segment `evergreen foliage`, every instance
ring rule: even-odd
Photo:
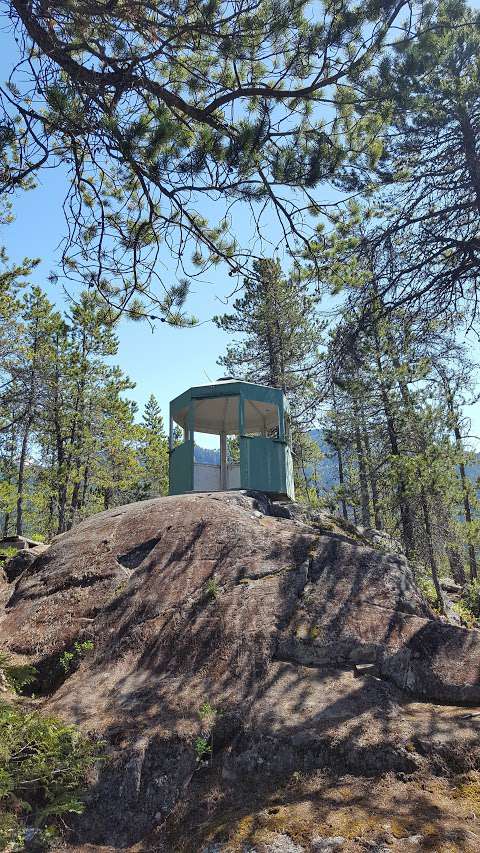
[[[480,181],[479,14],[462,0],[440,0],[409,7],[409,22],[402,23],[403,2],[318,4],[264,0],[251,6],[229,0],[199,5],[175,2],[97,5],[12,1],[7,10],[16,25],[21,60],[0,96],[1,188],[31,187],[40,166],[61,161],[70,165],[69,234],[63,257],[64,273],[88,285],[66,315],[56,311],[40,288],[26,284],[36,260],[10,267],[3,252],[0,276],[0,503],[4,532],[37,532],[47,537],[68,529],[86,515],[117,503],[166,493],[169,452],[159,403],[151,396],[140,421],[128,395],[134,385],[111,361],[117,350],[115,324],[122,312],[185,326],[197,322],[185,309],[191,278],[209,265],[224,262],[232,275],[245,275],[243,288],[231,311],[213,319],[231,338],[219,363],[234,376],[283,388],[291,404],[297,491],[302,500],[337,508],[344,517],[395,536],[443,610],[442,572],[472,584],[458,608],[475,616],[480,520],[477,491],[467,474],[471,458],[464,406],[476,400],[475,367],[461,342],[467,323],[478,319]],[[276,259],[252,256],[237,240],[231,210],[237,200],[249,204],[258,247],[275,213],[283,235],[281,252],[295,261],[287,276]],[[326,493],[318,479],[322,455],[308,433],[320,427],[338,467],[338,487]],[[158,260],[162,245],[191,273],[169,282],[160,281]],[[334,298],[328,329],[320,299],[326,292]],[[332,205],[323,205],[321,193],[327,183],[337,191]],[[212,224],[204,214],[206,198],[216,200]]]
[[[214,317],[217,326],[232,335],[232,342],[218,362],[230,374],[246,380],[281,388],[287,396],[291,407],[293,423],[299,428],[305,428],[313,423],[319,400],[319,384],[322,368],[322,345],[324,341],[325,324],[320,321],[317,312],[317,299],[305,291],[297,270],[287,277],[283,275],[279,262],[273,258],[253,262],[253,275],[245,279],[242,295],[233,303],[233,313]]]
[[[345,121],[345,104],[363,100],[366,74],[384,47],[394,21],[398,32],[404,0],[307,4],[304,0],[217,0],[195,3],[184,0],[152,0],[148,2],[82,3],[14,0],[0,4],[18,46],[8,83],[0,88],[1,192],[32,185],[41,166],[63,164],[68,177],[67,198],[68,235],[63,256],[63,274],[97,288],[111,305],[136,317],[155,315],[173,323],[189,323],[181,308],[188,284],[161,280],[156,262],[163,245],[188,268],[187,251],[195,268],[223,261],[232,275],[246,268],[245,254],[232,227],[231,206],[241,200],[251,207],[258,231],[269,239],[271,217],[275,216],[289,244],[304,236],[304,210],[329,211],[310,193],[362,151],[369,162],[375,153],[382,109],[378,102],[370,101],[361,122]],[[217,204],[210,207],[215,221],[209,222],[203,212],[212,197]],[[328,103],[329,119],[320,111]]]
[[[303,285],[298,268],[288,276],[284,276],[279,262],[273,258],[253,262],[254,275],[245,279],[242,295],[233,303],[233,313],[213,318],[217,325],[234,337],[218,363],[226,369],[227,373],[249,381],[281,388],[288,399],[291,413],[295,482],[300,492],[309,500],[317,493],[311,475],[312,469],[322,458],[317,444],[306,436],[308,429],[314,425],[319,404],[323,361],[322,349],[326,324],[320,320],[317,310],[317,298],[308,293]]]
[[[404,549],[422,592],[438,614],[455,613],[469,628],[480,625],[480,506],[477,486],[467,475],[472,456],[465,406],[477,401],[477,365],[468,353],[467,332],[478,323],[480,255],[480,14],[461,0],[418,3],[341,0],[333,4],[288,0],[148,1],[2,0],[18,49],[7,84],[0,85],[0,189],[3,194],[33,187],[40,168],[62,165],[67,175],[67,236],[62,257],[63,275],[82,284],[78,300],[61,313],[29,278],[39,261],[27,258],[14,266],[0,249],[0,512],[3,534],[28,534],[49,540],[98,510],[168,492],[168,444],[160,406],[152,394],[140,419],[131,394],[135,385],[112,361],[117,354],[116,324],[122,315],[186,327],[197,322],[186,308],[191,279],[222,261],[230,276],[244,276],[243,289],[230,311],[213,320],[230,338],[219,364],[238,378],[282,388],[290,402],[297,498],[384,534],[386,547]],[[82,790],[101,748],[61,721],[0,702],[0,850],[23,850],[27,823],[40,847],[49,845],[63,816],[83,811]],[[277,258],[256,257],[239,243],[233,210],[239,201],[250,210],[255,252],[282,234],[281,245],[268,251],[294,259],[292,272],[284,274]],[[0,652],[0,687],[19,693],[33,683],[37,671]],[[198,713],[205,726],[194,745],[199,766],[212,757],[212,725],[219,712],[206,701]],[[91,640],[77,640],[60,655],[53,677],[65,678],[93,648]],[[338,469],[338,485],[326,490],[321,481],[322,455],[311,429],[321,432]],[[218,608],[221,590],[214,575],[205,583],[205,605]],[[441,580],[447,574],[463,589],[451,609]],[[175,259],[179,274],[163,279],[159,272],[162,252]],[[229,437],[228,458],[238,461],[238,439]],[[8,204],[0,209],[1,224],[12,218]],[[321,298],[328,294],[329,322]],[[326,186],[335,193],[324,203]]]
[[[53,717],[45,717],[36,711],[23,710],[16,706],[0,702],[0,850],[24,850],[27,824],[33,832],[38,849],[46,849],[57,834],[63,816],[82,813],[84,806],[82,798],[88,774],[100,757],[102,745],[87,738],[73,727]]]
[[[282,276],[278,265],[266,261],[255,269],[263,272],[263,286],[246,279],[243,294],[234,304],[234,313],[216,320],[226,330],[242,337],[228,346],[221,363],[230,371],[259,382],[280,384],[292,400],[294,414],[307,412],[310,418],[297,418],[294,443],[297,494],[299,499],[340,511],[343,516],[367,528],[374,527],[399,540],[421,579],[426,571],[431,579],[440,611],[444,609],[444,595],[440,587],[441,576],[448,573],[460,583],[477,578],[477,550],[479,543],[479,504],[475,486],[465,474],[472,457],[468,447],[468,424],[462,416],[463,406],[476,400],[475,379],[477,366],[469,360],[466,347],[460,343],[464,314],[454,311],[434,319],[409,303],[402,307],[386,306],[384,295],[396,267],[392,251],[367,240],[359,210],[346,233],[343,221],[316,249],[323,286],[336,294],[341,279],[343,300],[337,321],[330,324],[328,339],[318,316],[318,299],[307,301],[305,280],[316,279],[311,263],[306,263],[298,288]],[[338,465],[338,487],[326,493],[319,476],[321,453],[306,431],[319,425]]]
[[[466,311],[471,318],[478,319],[478,295],[480,264],[479,222],[480,208],[480,13],[461,0],[441,0],[423,4],[414,39],[398,39],[394,50],[385,54],[376,73],[369,77],[366,99],[382,97],[389,113],[384,131],[379,139],[380,153],[373,169],[359,163],[349,171],[343,186],[358,190],[369,205],[368,241],[391,250],[394,257],[394,271],[383,291],[384,302],[394,306],[409,303],[431,318],[453,309]],[[362,108],[355,116],[364,118]],[[347,223],[356,220],[347,214]]]
[[[152,396],[147,403],[143,423],[136,422],[136,404],[124,396],[135,386],[111,360],[118,346],[111,314],[92,293],[86,292],[64,317],[54,308],[40,288],[24,283],[33,263],[26,261],[22,268],[6,268],[0,279],[0,346],[3,356],[0,362],[0,509],[3,519],[3,534],[28,534],[49,538],[55,533],[63,532],[88,515],[119,503],[167,493],[168,467],[167,440],[157,402]]]
[[[362,244],[356,244],[356,268],[365,274],[363,286],[358,290],[352,285],[343,311],[342,320],[333,330],[327,360],[329,367],[328,395],[324,418],[327,439],[337,457],[340,483],[337,495],[344,516],[350,515],[363,526],[384,529],[401,540],[408,556],[415,564],[428,565],[441,607],[440,574],[448,571],[461,584],[465,579],[465,562],[472,580],[478,574],[476,557],[478,501],[474,486],[466,477],[465,470],[472,457],[465,444],[465,423],[461,415],[462,405],[475,399],[473,379],[476,370],[459,341],[458,328],[464,318],[454,314],[433,320],[409,306],[387,311],[383,302],[382,285],[389,273],[382,254],[362,253]],[[341,265],[345,259],[339,242],[334,247]]]

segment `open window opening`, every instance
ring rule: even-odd
[[[175,423],[174,423],[173,427],[172,436],[172,448],[178,447],[185,443],[185,437],[186,433],[184,428]]]
[[[170,419],[169,442],[171,451],[181,446],[188,440],[187,429],[188,408],[184,408],[173,415]]]
[[[260,436],[266,437],[274,439],[280,437],[280,428],[279,411],[278,406],[272,403],[250,400],[246,399],[244,403],[244,435],[251,437]]]
[[[216,491],[220,489],[220,436],[202,432],[194,431],[194,491]]]
[[[239,396],[230,396],[195,400],[193,408],[194,438],[194,491],[219,491],[240,488],[240,466],[238,432],[239,428]]]
[[[227,460],[228,464],[240,464],[240,446],[239,435],[227,435],[226,439],[227,441]]]
[[[194,461],[203,464],[216,465],[220,465],[220,436],[196,431],[194,433]]]

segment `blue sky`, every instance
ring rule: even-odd
[[[216,269],[201,282],[194,283],[188,307],[204,324],[192,329],[175,329],[159,322],[153,332],[147,324],[123,320],[117,330],[120,343],[118,355],[115,360],[138,385],[133,395],[141,407],[151,393],[155,394],[165,410],[170,399],[192,384],[200,384],[218,378],[222,370],[216,365],[216,360],[225,347],[226,337],[211,321],[213,314],[222,312],[224,306],[221,302],[232,289],[232,282],[221,269]],[[14,201],[15,222],[0,228],[0,241],[6,248],[11,261],[19,261],[25,256],[42,259],[31,279],[43,287],[54,302],[60,306],[66,303],[61,281],[57,284],[50,284],[47,279],[50,272],[57,269],[60,255],[59,244],[65,232],[65,223],[62,208],[66,185],[62,171],[49,170],[40,174],[37,188],[32,191],[17,194]],[[172,281],[174,278],[174,266],[172,261]],[[72,286],[73,296],[79,292]]]
[[[118,327],[119,350],[115,360],[137,385],[131,394],[141,409],[151,393],[156,396],[166,417],[169,401],[190,386],[214,380],[223,373],[216,361],[225,349],[228,337],[211,322],[212,316],[226,310],[225,300],[232,290],[232,279],[228,277],[225,269],[219,267],[210,271],[201,282],[193,282],[188,309],[198,317],[202,324],[192,329],[176,329],[159,322],[153,332],[147,324],[123,320]],[[66,178],[60,169],[42,171],[39,176],[37,188],[32,191],[20,193],[13,199],[15,222],[0,228],[0,244],[5,246],[11,261],[18,262],[25,256],[42,258],[32,279],[46,290],[52,301],[60,307],[65,299],[61,284],[50,284],[47,279],[49,272],[57,269],[60,255],[59,244],[65,232],[65,224],[62,206],[66,188]],[[235,229],[240,243],[245,245],[251,232],[248,209],[239,204],[235,210]],[[0,75],[5,77],[12,50],[11,38],[4,32],[0,37],[1,46]],[[470,407],[467,413],[472,421],[472,431],[480,436],[480,414],[477,407]],[[318,196],[326,201],[330,193],[319,188]],[[278,231],[272,215],[271,232],[274,237]],[[172,281],[176,278],[173,260],[171,269]],[[476,351],[480,356],[479,347],[471,341]]]
[[[228,338],[211,320],[213,316],[227,310],[226,299],[235,285],[223,269],[215,268],[200,281],[194,282],[187,307],[201,322],[200,326],[189,329],[177,329],[158,322],[153,331],[148,324],[122,320],[118,326],[119,350],[114,359],[136,384],[136,389],[130,393],[141,409],[152,392],[157,398],[166,416],[169,401],[190,386],[216,380],[223,372],[215,362],[225,349]],[[16,195],[13,206],[15,222],[0,228],[0,244],[5,246],[11,262],[17,262],[25,257],[40,258],[41,262],[32,275],[32,281],[39,284],[59,307],[67,304],[61,281],[55,285],[48,281],[49,272],[57,269],[60,256],[59,244],[65,232],[62,204],[66,186],[65,177],[60,171],[49,170],[40,174],[37,189]],[[239,232],[248,233],[247,212],[243,210],[237,221]],[[172,282],[175,278],[174,260],[172,261]],[[73,285],[71,291],[74,296],[79,294]]]

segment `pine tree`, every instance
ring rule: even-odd
[[[324,338],[325,324],[320,321],[316,312],[316,299],[307,293],[296,270],[287,277],[283,275],[278,261],[270,259],[253,262],[254,276],[245,279],[243,294],[234,302],[233,313],[213,318],[217,326],[233,336],[239,335],[239,340],[228,345],[226,352],[218,361],[228,373],[248,380],[280,388],[285,392],[290,404],[293,422],[296,428],[303,431],[313,424],[320,397],[318,384],[322,368],[322,346]]]
[[[472,375],[474,375],[474,366],[467,358],[463,358],[455,364],[435,362],[434,367],[439,375],[443,395],[445,400],[447,412],[447,425],[453,434],[455,446],[457,453],[458,475],[460,479],[466,541],[468,546],[468,556],[470,580],[475,580],[478,575],[478,567],[475,546],[475,515],[478,515],[478,500],[473,483],[468,478],[466,472],[466,465],[469,460],[469,456],[465,449],[461,408],[468,401],[468,394],[472,392]],[[462,565],[453,548],[452,555],[452,571],[454,576],[460,582],[464,582],[465,578]],[[473,397],[478,399],[477,395]]]
[[[433,318],[455,306],[478,320],[478,292],[480,269],[480,247],[478,236],[480,217],[480,64],[480,13],[461,0],[441,0],[424,7],[418,35],[415,39],[399,40],[395,51],[382,59],[378,73],[371,78],[367,96],[375,98],[381,94],[390,105],[391,115],[374,175],[357,170],[357,189],[378,188],[372,202],[377,210],[370,238],[395,248],[396,274],[389,282],[385,297],[394,304],[405,304],[407,299],[419,310]]]
[[[141,467],[137,452],[138,428],[134,421],[136,406],[134,402],[123,397],[123,393],[133,387],[131,381],[123,375],[119,368],[115,368],[111,372],[100,393],[100,409],[101,417],[98,426],[98,451],[95,462],[94,477],[92,485],[102,500],[102,510],[129,501],[129,493],[138,481]]]
[[[331,446],[340,448],[343,483],[337,494],[350,508],[353,517],[364,525],[374,518],[377,526],[384,528],[394,536],[400,534],[407,554],[414,564],[427,565],[433,581],[440,608],[444,606],[439,577],[447,564],[458,580],[464,578],[465,547],[468,553],[471,573],[476,564],[474,540],[475,525],[467,520],[464,534],[458,520],[467,500],[472,518],[472,506],[476,506],[473,490],[466,484],[465,467],[469,459],[456,425],[459,411],[448,402],[448,390],[443,389],[445,375],[450,376],[462,365],[464,356],[456,338],[455,324],[448,326],[425,322],[421,316],[398,311],[387,316],[381,308],[375,316],[371,309],[376,300],[364,293],[370,304],[370,325],[356,325],[363,312],[353,313],[351,302],[333,336],[328,358],[333,374],[330,411],[326,412],[326,434]]]
[[[14,523],[18,533],[30,532],[48,537],[66,530],[89,514],[131,499],[141,479],[154,474],[156,481],[148,489],[164,491],[168,460],[166,438],[156,400],[147,407],[146,424],[135,423],[136,405],[124,395],[135,386],[119,369],[107,361],[116,353],[117,345],[110,313],[91,293],[84,293],[64,317],[54,310],[39,287],[28,287],[22,300],[18,299],[14,276],[9,292],[4,288],[2,305],[14,306],[8,330],[6,313],[4,327],[0,318],[5,357],[2,363],[4,383],[0,389],[0,399],[3,422],[0,431],[0,510],[3,516],[3,531],[9,533]]]
[[[177,284],[165,298],[155,293],[156,265],[160,243],[186,263],[185,246],[190,246],[194,266],[223,260],[232,275],[245,268],[245,253],[232,232],[225,210],[240,200],[255,204],[256,215],[269,228],[274,213],[290,244],[304,231],[305,207],[317,212],[323,208],[312,196],[312,188],[332,179],[344,161],[375,148],[382,104],[369,102],[367,115],[353,126],[338,123],[345,104],[362,98],[366,73],[381,51],[404,3],[359,3],[350,0],[306,6],[303,0],[274,3],[264,0],[248,5],[224,2],[136,2],[134,15],[129,4],[113,3],[99,7],[93,0],[82,3],[50,3],[47,16],[43,3],[14,0],[7,10],[16,37],[8,93],[0,97],[0,187],[4,193],[32,183],[41,166],[65,164],[68,229],[63,261],[64,273],[97,288],[117,311],[130,311],[134,318],[152,314],[172,322],[170,295],[178,295]],[[214,193],[221,213],[211,224],[199,212]],[[329,103],[328,122],[317,108],[326,89]],[[132,303],[134,292],[142,299]]]
[[[141,484],[142,496],[147,497],[166,495],[168,491],[168,470],[169,466],[168,441],[165,431],[163,418],[158,402],[152,393],[146,403],[140,427],[140,438],[138,446],[139,459],[142,469],[142,479]]]
[[[53,307],[39,287],[33,287],[25,296],[22,310],[23,342],[15,372],[15,391],[23,410],[21,424],[20,447],[18,465],[16,519],[16,535],[23,535],[24,521],[23,517],[26,468],[34,424],[40,416],[40,410],[45,404],[42,379],[45,371],[45,364],[49,357],[50,341],[50,333],[56,318],[53,311]]]

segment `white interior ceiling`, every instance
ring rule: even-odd
[[[239,398],[234,396],[199,399],[194,401],[194,431],[203,433],[218,434],[223,433],[234,435],[239,433]],[[249,400],[244,400],[244,427],[245,433],[258,433],[267,432],[278,427],[278,407],[274,404]],[[186,427],[187,409],[183,409],[175,415],[174,420],[185,429]]]

